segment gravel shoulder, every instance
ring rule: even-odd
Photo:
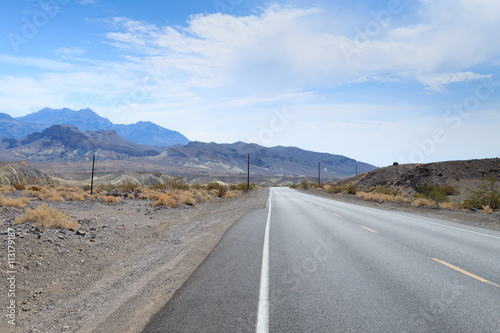
[[[313,189],[303,190],[305,189],[295,189],[300,192],[341,201],[343,202],[393,211],[398,211],[412,213],[430,217],[442,219],[453,222],[487,229],[500,231],[500,213],[496,212],[491,214],[486,214],[479,211],[475,212],[468,210],[449,210],[437,208],[413,207],[408,204],[393,202],[378,203],[371,201],[367,201],[357,197],[355,195],[326,193],[326,192]]]
[[[0,332],[140,332],[152,316],[165,304],[218,243],[226,231],[242,216],[250,211],[265,207],[269,189],[260,189],[256,192],[229,199],[219,199],[194,206],[184,206],[178,209],[153,209],[149,201],[125,199],[116,204],[107,204],[93,201],[73,202],[50,202],[51,206],[78,220],[82,225],[81,232],[38,229],[28,224],[14,225],[10,222],[24,210],[19,208],[0,208],[1,254],[0,268],[2,272],[2,280],[0,284],[0,305],[2,309]],[[10,228],[15,229],[15,272],[16,327],[8,324],[7,310],[9,286],[7,271],[8,236],[5,232]]]

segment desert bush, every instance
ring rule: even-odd
[[[167,189],[169,187],[163,183],[157,182],[148,187],[150,190],[157,191],[162,191]]]
[[[193,205],[197,203],[196,202],[194,195],[190,191],[182,190],[175,190],[168,193],[181,204],[189,204]]]
[[[232,191],[227,191],[224,197],[227,198],[229,198],[238,197],[236,196],[241,195],[242,191],[238,190],[230,190]]]
[[[293,184],[289,186],[289,188],[296,189],[300,186],[297,184]]]
[[[359,188],[357,184],[351,182],[346,186],[346,190],[348,194],[353,194],[354,196],[357,192]]]
[[[5,194],[16,190],[15,189],[13,186],[9,185],[8,186],[0,185],[0,194]]]
[[[25,185],[17,183],[11,183],[11,185],[14,189],[15,187],[15,190],[19,191],[24,190],[26,189]]]
[[[81,192],[71,192],[67,197],[68,200],[73,201],[83,201],[87,195],[87,193],[83,191],[79,191]]]
[[[316,183],[308,179],[303,179],[299,184],[301,188],[306,189],[307,189],[312,186],[316,184]]]
[[[415,199],[411,202],[411,206],[416,207],[435,207],[436,204],[435,201],[428,199],[420,197]]]
[[[185,190],[189,189],[189,186],[184,180],[181,176],[176,176],[176,177],[170,180],[169,184],[170,188],[175,189]]]
[[[240,183],[238,184],[232,184],[229,186],[230,190],[235,191],[242,191],[246,192],[247,188],[247,183]],[[249,184],[249,190],[254,190],[255,188],[255,184]]]
[[[169,194],[165,193],[162,193],[158,199],[154,202],[152,206],[154,207],[157,206],[162,206],[166,207],[175,208],[179,207],[179,202]]]
[[[196,200],[200,202],[207,202],[213,200],[212,194],[211,196],[208,191],[200,189],[196,190],[195,190],[192,192]]]
[[[50,201],[64,202],[65,200],[62,196],[56,189],[52,188],[44,188],[40,194],[38,196],[41,200]]]
[[[490,177],[486,179],[483,179],[481,184],[477,190],[471,193],[471,195],[464,201],[463,206],[467,208],[471,208],[482,209],[483,206],[488,206],[492,209],[500,209],[500,192],[496,184],[497,180],[497,177]]]
[[[39,187],[36,186],[32,186],[28,188],[28,190],[36,192],[41,192],[42,189]]]
[[[129,199],[133,199],[131,200],[135,199],[135,195],[131,193],[127,195],[128,200]]]
[[[130,182],[123,184],[119,186],[119,190],[120,190],[126,193],[134,192],[138,186],[138,185],[131,182]]]
[[[6,198],[5,196],[1,195],[0,196],[0,207],[15,207],[20,208],[25,207],[31,202],[29,198],[25,197],[17,198]]]
[[[389,187],[381,185],[377,185],[371,189],[371,192],[373,192],[387,195],[394,196],[401,195],[401,192],[391,187]]]
[[[108,203],[117,203],[121,201],[121,198],[120,197],[110,196],[105,196],[103,201],[107,202]]]
[[[222,186],[219,183],[214,181],[215,182],[212,182],[208,183],[205,187],[205,189],[210,191],[211,190],[216,190],[218,191],[220,186]]]
[[[35,209],[27,208],[26,212],[17,218],[15,219],[14,223],[20,223],[35,222],[36,226],[44,228],[63,229],[67,229],[78,230],[81,226],[80,224],[63,213],[51,208],[45,203]]]
[[[488,206],[483,206],[482,208],[482,212],[488,214],[493,214],[494,211]]]
[[[435,201],[437,203],[446,202],[450,202],[450,198],[447,196],[451,195],[460,194],[457,188],[453,186],[446,184],[440,186],[428,184],[425,184],[417,188],[417,193],[413,195],[417,198],[423,198]]]
[[[409,200],[400,195],[391,195],[382,193],[374,192],[358,192],[357,191],[356,196],[361,198],[365,200],[374,201],[381,203],[388,202],[396,202],[407,203],[410,201]]]
[[[226,194],[227,191],[225,186],[219,186],[218,192],[217,194],[219,198],[224,198]]]
[[[453,203],[449,202],[442,202],[438,204],[439,208],[444,209],[456,209],[457,207],[457,205]]]

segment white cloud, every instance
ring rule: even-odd
[[[478,80],[482,78],[491,78],[493,75],[484,75],[476,73],[470,72],[458,72],[454,73],[450,73],[432,74],[416,78],[421,82],[428,86],[428,89],[435,91],[443,91],[445,85],[452,83],[463,82],[465,81]]]

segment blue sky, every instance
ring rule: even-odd
[[[284,145],[344,155],[379,166],[400,162],[418,162],[495,157],[500,156],[500,39],[500,2],[495,0],[285,1],[233,0],[155,1],[55,0],[5,0],[0,16],[0,112],[21,116],[47,107],[80,109],[89,108],[116,123],[131,123],[148,120],[181,132],[192,140],[211,142],[253,142],[266,146]]]

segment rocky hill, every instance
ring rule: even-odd
[[[0,162],[0,184],[9,184],[13,183],[26,184],[53,184],[59,182],[44,172],[32,166],[25,161],[20,161],[18,162]]]
[[[90,109],[84,109],[77,111],[66,108],[60,109],[54,109],[46,108],[36,112],[32,113],[22,117],[14,118],[5,113],[0,114],[0,133],[5,137],[20,139],[31,133],[40,132],[54,125],[72,125],[83,131],[115,130],[122,137],[132,142],[144,145],[167,146],[178,144],[186,144],[190,141],[179,132],[164,128],[151,122],[140,122],[128,125],[114,124],[106,118],[100,116]]]
[[[112,130],[89,131],[85,132],[79,131],[76,127],[69,125],[55,125],[43,131],[30,134],[25,138],[20,140],[12,139],[3,139],[0,148],[0,157],[7,160],[26,159],[34,162],[83,160],[87,160],[91,159],[94,153],[101,159],[123,159],[129,157],[139,157],[159,155],[161,150],[155,150],[152,147],[140,145],[129,141],[117,135],[116,131]]]

